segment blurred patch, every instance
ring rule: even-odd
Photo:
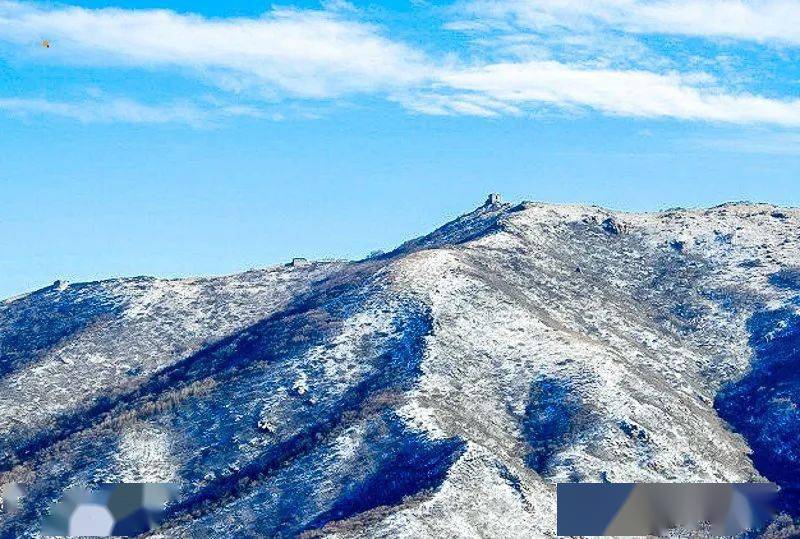
[[[9,514],[15,513],[20,509],[21,501],[25,494],[25,492],[22,486],[15,483],[10,483],[0,486],[0,511]]]
[[[49,513],[42,521],[42,536],[134,536],[153,530],[163,522],[166,505],[177,497],[178,486],[167,483],[122,483],[120,484],[101,484],[92,490],[76,487],[69,488],[59,501],[52,506]]]
[[[571,483],[557,485],[557,531],[559,536],[581,535],[586,536],[624,536],[663,535],[671,530],[693,531],[700,530],[714,536],[728,536],[759,528],[766,524],[774,515],[773,505],[778,489],[776,485],[768,483],[750,484],[614,484],[602,483],[592,484]]]

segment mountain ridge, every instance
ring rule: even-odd
[[[132,278],[45,289],[0,306],[0,480],[33,485],[26,511],[0,523],[0,536],[35,534],[37,518],[67,485],[115,480],[176,481],[184,490],[162,532],[172,537],[249,533],[331,536],[554,536],[554,481],[776,481],[789,491],[800,486],[790,467],[770,469],[767,478],[753,465],[749,409],[733,409],[722,396],[749,393],[748,371],[761,376],[758,365],[791,364],[799,288],[792,276],[800,264],[798,210],[751,204],[658,213],[624,213],[584,205],[486,204],[384,255],[355,262],[312,263],[304,267],[280,266],[220,277],[169,280]],[[773,441],[792,455],[795,423],[789,409],[755,399],[759,409],[786,420]],[[764,377],[776,402],[800,398],[800,385]],[[756,462],[782,462],[757,443]],[[762,349],[765,333],[781,347]],[[396,468],[409,474],[387,479]]]
[[[713,206],[677,207],[648,211],[618,210],[599,205],[572,203],[554,203],[539,201],[524,200],[518,203],[502,202],[498,204],[502,211],[498,211],[500,218],[510,212],[522,211],[532,207],[544,207],[570,209],[588,211],[595,210],[608,216],[655,216],[682,213],[687,214],[734,208],[750,211],[767,208],[774,210],[783,210],[796,213],[800,212],[800,208],[791,206],[783,206],[765,202],[739,201],[728,201]],[[218,279],[242,275],[253,272],[263,272],[286,267],[289,263],[279,263],[262,267],[254,268],[239,272],[210,275],[199,275],[172,277],[161,277],[154,275],[119,276],[86,281],[69,282],[69,286],[97,284],[126,280],[183,281],[191,281],[207,279]],[[438,227],[432,232],[407,240],[394,249],[376,256],[370,256],[354,260],[338,259],[310,260],[315,264],[325,264],[355,262],[363,262],[372,258],[381,258],[410,252],[405,247],[416,246],[443,229],[456,224],[487,207],[485,202],[471,211],[460,215]],[[0,300],[0,303],[9,303],[35,293],[43,292],[54,287],[53,283],[34,290],[13,295]],[[435,248],[434,244],[420,248]]]

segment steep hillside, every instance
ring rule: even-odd
[[[783,486],[783,510],[796,511],[800,482],[800,210],[736,203],[708,209],[630,215],[594,207],[490,203],[388,254],[357,262],[274,268],[227,277],[189,280],[123,279],[45,289],[0,304],[0,484],[13,481],[29,486],[22,510],[0,520],[0,537],[35,536],[42,513],[69,485],[124,481],[178,482],[182,490],[159,534],[170,537],[272,536],[377,537],[522,537],[555,535],[555,482],[731,482],[771,480]]]

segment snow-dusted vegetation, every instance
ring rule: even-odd
[[[316,536],[335,537],[507,537],[555,536],[555,482],[738,482],[771,480],[783,486],[783,516],[764,533],[777,537],[793,527],[800,489],[800,344],[800,211],[764,205],[732,204],[706,209],[629,215],[594,207],[491,203],[391,252],[358,262],[335,262],[271,268],[227,277],[181,280],[134,278],[47,288],[0,304],[0,483],[18,482],[28,488],[20,511],[0,517],[0,537],[37,536],[43,511],[70,486],[119,481],[173,481],[182,489],[159,533],[168,537]]]

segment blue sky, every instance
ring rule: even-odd
[[[130,275],[182,276],[226,273],[278,263],[295,256],[358,258],[375,249],[388,249],[480,204],[489,191],[501,192],[506,199],[588,203],[629,210],[708,205],[743,199],[800,205],[800,1],[658,0],[563,0],[339,2],[289,2],[273,5],[254,2],[87,1],[68,4],[0,1],[0,298],[30,290],[60,278],[76,281]]]

